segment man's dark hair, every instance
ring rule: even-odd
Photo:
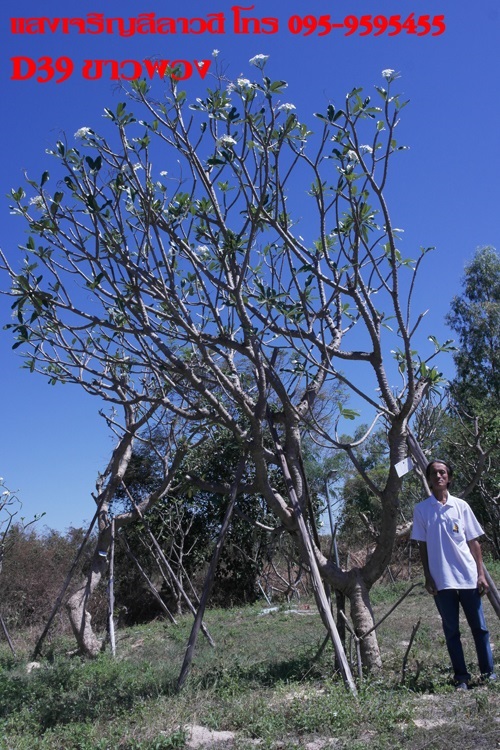
[[[434,459],[428,463],[425,471],[426,479],[429,480],[432,466],[437,463],[443,464],[446,468],[448,473],[449,481],[446,487],[449,487],[451,480],[453,476],[453,467],[446,461],[439,459]]]

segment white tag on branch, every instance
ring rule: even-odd
[[[395,468],[399,477],[401,477],[410,472],[413,468],[413,464],[411,458],[407,457],[395,465]]]

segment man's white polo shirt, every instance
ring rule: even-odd
[[[476,588],[478,575],[476,563],[471,553],[467,542],[481,536],[484,532],[469,505],[463,500],[449,494],[446,503],[442,504],[432,495],[415,506],[411,538],[417,541],[426,542],[430,573],[438,590],[447,589],[463,589]]]

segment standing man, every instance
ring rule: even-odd
[[[452,467],[444,461],[432,460],[426,468],[426,476],[432,495],[415,506],[411,539],[417,540],[424,570],[426,590],[434,597],[441,619],[448,650],[454,671],[456,689],[467,689],[470,678],[465,662],[459,627],[459,603],[462,608],[474,638],[479,667],[483,679],[496,680],[488,631],[483,612],[481,597],[489,588],[484,572],[481,547],[477,539],[484,533],[469,505],[462,499],[452,496],[448,491],[453,475]]]

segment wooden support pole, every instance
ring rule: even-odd
[[[195,647],[199,631],[207,604],[211,593],[217,567],[236,501],[240,483],[242,477],[246,466],[246,457],[242,457],[238,465],[230,491],[229,502],[218,537],[217,543],[210,564],[206,577],[198,609],[188,643],[183,663],[177,685],[178,690],[182,689],[189,672],[194,654]]]
[[[110,553],[109,570],[108,593],[109,598],[108,625],[111,649],[114,658],[116,655],[116,645],[114,619],[114,567],[115,545],[115,521],[113,517],[111,524],[111,536]]]
[[[172,624],[176,625],[177,623],[174,617],[163,600],[159,592],[150,579],[138,560],[132,552],[124,535],[118,535],[118,539],[122,544],[126,554],[129,558],[136,566],[140,574],[146,583],[151,592],[158,602],[160,606],[172,623]]]
[[[192,603],[175,573],[166,558],[156,538],[152,532],[149,525],[143,515],[139,508],[136,504],[123,481],[121,482],[133,506],[141,519],[144,523],[145,528],[162,562],[169,574],[175,582],[179,592],[187,605],[191,613],[196,617],[196,611]],[[214,647],[214,642],[203,621],[201,624],[201,629],[211,646]]]
[[[340,670],[345,684],[353,695],[357,695],[357,690],[331,610],[323,582],[320,575],[309,532],[297,497],[284,452],[279,440],[272,418],[272,414],[268,408],[268,421],[283,475],[306,554],[308,564],[310,569],[311,579],[319,612],[326,629],[332,641]]]
[[[404,656],[402,664],[402,670],[401,685],[404,685],[406,679],[407,671],[407,664],[410,651],[416,635],[421,623],[421,619],[420,618],[414,627],[413,627],[409,643]]]
[[[8,644],[11,651],[14,656],[16,656],[15,648],[11,639],[2,615],[0,613],[0,624],[3,632]]]
[[[32,657],[34,661],[40,652],[42,645],[49,630],[53,620],[62,602],[64,596],[71,581],[85,546],[89,539],[100,512],[101,512],[101,505],[99,505],[81,544],[68,574],[45,627],[35,647]]]

